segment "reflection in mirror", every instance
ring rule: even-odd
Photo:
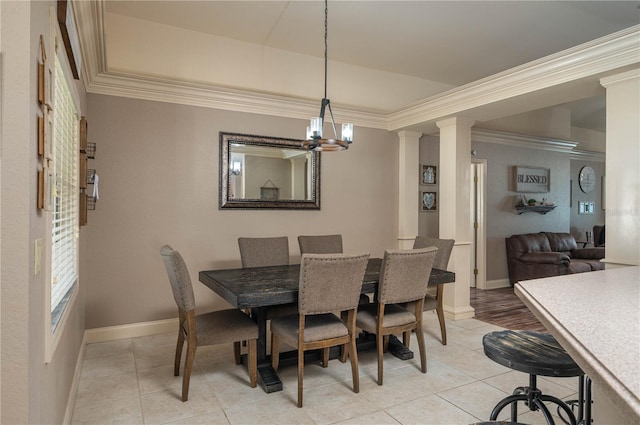
[[[276,138],[220,132],[220,162],[219,209],[245,209],[249,208],[266,209],[320,209],[320,153],[304,150],[300,140]]]

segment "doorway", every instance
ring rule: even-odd
[[[487,159],[472,159],[470,177],[471,175],[471,226],[473,242],[473,247],[471,267],[471,281],[470,286],[479,289],[486,289],[486,193]]]

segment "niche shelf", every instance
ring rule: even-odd
[[[515,208],[517,212],[518,216],[519,215],[526,212],[532,212],[542,214],[546,214],[556,208],[556,206],[555,205],[551,206],[543,205],[532,206],[522,205],[516,205]]]

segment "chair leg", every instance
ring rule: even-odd
[[[345,345],[341,346],[341,355],[340,360],[342,363],[346,363],[348,354],[348,348],[346,343]]]
[[[184,336],[182,329],[180,329],[178,334],[178,338],[176,348],[175,358],[174,365],[174,376],[179,376],[180,365],[182,353],[183,348],[185,339]]]
[[[356,342],[355,338],[352,336],[350,343],[344,346],[345,351],[349,351],[349,357],[351,361],[352,374],[353,386],[353,391],[358,394],[359,390],[359,379],[358,360]]]
[[[195,339],[190,337],[187,343],[187,353],[186,358],[183,378],[182,393],[182,401],[185,402],[188,400],[190,377],[192,371],[192,367],[197,347],[197,343]]]
[[[383,385],[383,348],[384,350],[383,343],[383,338],[380,334],[376,334],[376,339],[378,363],[378,385]]]
[[[437,313],[441,331],[441,337],[442,345],[447,345],[447,340],[446,329],[443,305],[443,300],[444,284],[439,284],[437,288],[437,295],[436,293],[437,298],[436,313]]]
[[[234,349],[234,358],[236,366],[241,364],[241,356],[240,358],[241,351],[240,342],[238,341],[233,343]]]
[[[439,321],[441,333],[441,337],[442,345],[447,345],[447,337],[446,330],[444,313],[442,307],[438,306],[436,309]]]
[[[248,367],[251,387],[254,388],[257,386],[257,339],[253,339],[248,341]]]
[[[297,405],[300,409],[303,405],[303,381],[304,359],[304,350],[299,348],[298,351],[298,401]]]
[[[329,352],[329,347],[326,347],[322,349],[322,366],[323,368],[327,368],[328,366],[329,356],[330,350]]]
[[[421,323],[419,321],[415,330],[417,338],[420,354],[421,365],[421,369],[422,373],[426,373],[427,369],[426,356],[426,352],[424,334],[421,327]]]
[[[279,364],[279,338],[273,332],[271,335],[271,348],[272,368],[276,371],[277,371]]]
[[[410,348],[410,339],[411,331],[407,331],[403,333],[403,344],[408,348]]]

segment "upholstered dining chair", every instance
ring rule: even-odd
[[[342,237],[339,233],[335,235],[316,235],[310,236],[304,235],[298,236],[298,241],[300,249],[300,254],[311,253],[319,254],[328,253],[343,253]]]
[[[445,239],[429,238],[421,236],[417,236],[414,242],[413,248],[418,249],[433,246],[438,248],[433,265],[435,269],[447,270],[450,257],[455,241],[452,239]],[[430,311],[435,310],[437,314],[440,326],[441,334],[441,341],[443,345],[447,345],[446,327],[443,306],[443,296],[444,284],[439,284],[436,289],[435,294],[431,294],[427,293],[424,304],[424,311]],[[403,342],[408,348],[409,340],[408,335],[405,334]]]
[[[419,347],[422,373],[426,373],[426,356],[424,336],[422,329],[422,316],[424,300],[427,292],[428,281],[437,250],[434,246],[420,249],[408,250],[386,250],[381,268],[376,302],[359,306],[356,321],[356,326],[370,333],[375,333],[376,337],[378,368],[378,385],[383,385],[383,355],[388,343],[389,335],[415,331]],[[412,309],[403,308],[402,303],[410,303]]]
[[[329,347],[343,346],[343,362],[349,356],[352,370],[353,392],[359,392],[359,377],[356,344],[355,319],[362,283],[370,254],[353,255],[339,254],[303,254],[301,261],[298,307],[299,314],[271,319],[271,352],[273,369],[277,370],[279,363],[279,346],[281,341],[298,349],[298,408],[303,406],[303,387],[304,351],[321,348],[322,356],[322,367],[328,367]],[[345,321],[338,316],[337,312],[344,313]]]
[[[163,245],[160,251],[169,279],[179,315],[179,330],[174,363],[174,376],[179,376],[180,364],[184,342],[188,345],[183,374],[182,395],[183,403],[188,399],[190,377],[197,347],[201,346],[233,343],[235,363],[240,365],[240,341],[248,341],[248,367],[251,387],[257,387],[257,349],[258,327],[252,319],[241,311],[236,309],[221,310],[195,316],[195,300],[191,280],[185,263],[179,252],[174,250],[168,245]]]
[[[275,237],[253,238],[242,237],[238,238],[238,243],[240,252],[242,268],[273,266],[284,265],[289,265],[289,249],[288,236]]]
[[[256,238],[242,237],[238,238],[238,242],[240,253],[242,268],[264,267],[285,265],[289,265],[289,244],[287,235],[278,237],[268,237]],[[266,313],[267,320],[275,317],[297,313],[297,303],[278,305],[267,308]]]
[[[338,234],[333,235],[302,235],[298,236],[298,241],[301,255],[306,253],[313,254],[324,254],[343,253],[342,235]],[[361,294],[359,303],[369,303],[370,301],[369,296],[365,294]]]

